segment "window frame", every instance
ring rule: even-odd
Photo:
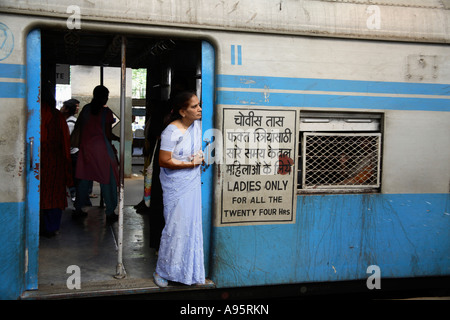
[[[383,141],[384,135],[382,130],[384,117],[382,113],[342,112],[334,112],[312,111],[305,110],[300,112],[299,139],[299,148],[297,174],[297,194],[334,194],[357,193],[377,193],[381,191],[382,183],[381,179],[382,175],[382,159]],[[311,153],[311,150],[306,150],[306,138],[310,136],[351,137],[377,137],[377,148],[375,172],[376,176],[376,182],[368,185],[362,184],[354,184],[352,185],[339,183],[337,180],[333,183],[322,185],[307,185],[306,180],[307,170],[304,170],[306,163],[306,152]]]

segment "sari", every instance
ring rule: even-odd
[[[193,168],[174,170],[161,167],[160,178],[163,194],[165,226],[162,232],[156,271],[160,276],[168,280],[183,283],[188,285],[205,282],[203,247],[201,202],[201,167],[197,166]],[[172,158],[182,161],[191,161],[193,155],[201,149],[201,122],[197,120],[182,134],[175,125],[169,125],[163,132],[161,136],[161,150],[172,151]]]

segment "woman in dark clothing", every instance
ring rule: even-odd
[[[48,237],[55,235],[60,228],[62,212],[67,206],[66,187],[73,187],[73,182],[70,152],[70,136],[68,127],[65,118],[56,108],[56,102],[49,86],[45,84],[42,93],[41,116],[41,139],[40,184],[41,234]]]
[[[78,161],[77,159],[76,178],[80,180],[77,187],[77,200],[75,206],[75,214],[82,214],[83,199],[86,199],[89,193],[89,180],[100,182],[102,196],[106,205],[106,216],[108,222],[112,222],[117,221],[117,216],[114,211],[117,206],[117,187],[119,179],[118,166],[118,162],[111,141],[113,137],[112,132],[112,125],[114,121],[113,113],[106,105],[109,96],[109,92],[107,88],[101,85],[94,88],[92,101],[84,107],[79,116],[76,125],[79,125],[81,130]]]

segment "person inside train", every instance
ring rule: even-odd
[[[161,133],[165,126],[163,125],[168,123],[170,118],[170,106],[171,102],[178,94],[187,90],[188,86],[188,79],[182,76],[175,76],[170,91],[170,97],[168,101],[156,99],[151,99],[149,104],[152,110],[150,119],[146,121],[145,131],[144,164],[144,197],[141,202],[134,206],[137,214],[148,214],[149,222],[149,246],[155,250],[158,255],[161,237],[161,234],[165,224],[164,219],[163,198],[160,177],[160,167],[158,159],[159,155],[161,139]]]
[[[52,92],[51,84],[45,82],[42,89],[41,118],[41,145],[40,154],[41,158],[40,167],[40,203],[41,235],[48,237],[55,236],[59,230],[61,223],[62,212],[67,206],[66,188],[74,185],[73,181],[72,168],[70,153],[70,135],[68,127],[64,117],[59,110],[56,109],[56,101]]]
[[[84,215],[82,209],[89,194],[89,180],[100,182],[101,194],[106,206],[105,212],[108,223],[112,223],[118,220],[118,216],[114,212],[117,206],[117,188],[119,179],[118,164],[118,160],[111,142],[113,138],[112,130],[112,126],[114,119],[112,111],[106,106],[109,96],[109,91],[104,85],[100,85],[94,88],[92,101],[83,108],[79,116],[76,124],[80,129],[79,155],[78,156],[76,170],[76,177],[79,181],[77,188],[77,198],[74,215]]]
[[[339,184],[346,185],[359,185],[370,184],[374,176],[376,165],[376,159],[374,159],[374,154],[373,147],[369,138],[366,138],[361,140],[358,147],[358,152],[359,156],[350,156],[345,153],[342,154],[340,158],[340,163],[342,175],[342,180]]]
[[[70,135],[73,132],[77,119],[75,116],[78,112],[80,102],[76,99],[70,99],[63,102],[63,106],[61,107],[60,111],[64,116],[66,120],[69,129]],[[72,165],[72,170],[74,179],[74,183],[77,184],[75,177],[75,172],[78,153],[79,149],[76,147],[71,147],[70,150]],[[74,203],[76,195],[76,190],[75,186],[74,186],[69,189],[70,194],[72,202]]]
[[[159,163],[161,168],[160,177],[163,193],[164,212],[165,226],[162,233],[156,269],[153,275],[156,284],[161,287],[168,286],[168,280],[190,285],[205,282],[202,225],[200,165],[204,159],[201,150],[201,122],[202,110],[197,96],[190,92],[184,92],[177,95],[172,102],[173,108],[169,124],[163,131],[161,135],[161,145],[159,155]]]
[[[149,144],[149,148],[148,158],[152,160],[148,162],[146,174],[147,184],[145,186],[145,190],[146,202],[148,198],[149,207],[147,211],[149,214],[150,233],[149,238],[149,245],[158,253],[160,244],[162,231],[165,225],[164,218],[163,195],[160,179],[160,170],[159,159],[158,161],[161,140],[160,139],[167,107],[165,102],[155,101],[149,126],[146,137],[148,137]],[[148,177],[149,173],[149,167],[152,172],[150,177]]]

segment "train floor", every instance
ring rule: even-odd
[[[154,249],[149,247],[149,230],[148,215],[137,214],[133,206],[142,200],[143,192],[143,176],[135,173],[131,179],[125,179],[124,211],[123,230],[123,264],[125,277],[121,279],[116,278],[118,261],[118,223],[106,224],[104,209],[99,207],[100,201],[99,197],[90,199],[93,207],[89,207],[87,217],[72,219],[72,206],[69,199],[69,207],[64,211],[59,232],[56,236],[49,238],[40,236],[39,255],[38,290],[27,291],[23,298],[30,299],[46,299],[79,298],[134,294],[159,293],[163,290],[167,291],[204,289],[213,287],[213,282],[207,281],[205,285],[191,286],[173,283],[161,290],[154,282],[152,276],[156,266],[157,257]],[[100,195],[99,185],[94,183],[93,193]],[[74,277],[79,273],[79,281]],[[79,283],[79,288],[75,286]]]

